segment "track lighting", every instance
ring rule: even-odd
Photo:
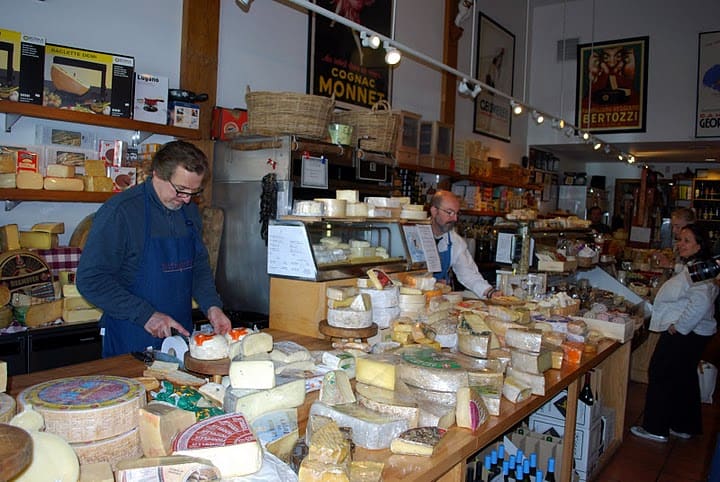
[[[391,46],[389,42],[385,40],[384,47],[386,51],[385,58],[385,62],[389,65],[395,65],[399,63],[401,59],[402,55],[400,51],[396,48]]]
[[[236,3],[243,11],[248,12],[250,8],[250,4],[251,4],[253,0],[236,0]]]
[[[581,138],[586,141],[590,138],[590,134],[587,132],[583,132]]]
[[[381,41],[380,37],[376,35],[372,35],[365,31],[361,31],[360,34],[361,42],[363,47],[368,47],[374,49],[380,48]]]
[[[518,115],[522,114],[523,110],[523,106],[512,99],[510,102],[512,109],[513,114]]]
[[[627,160],[628,163],[631,164],[635,162],[635,157],[632,155],[628,155]]]
[[[598,150],[602,147],[602,143],[600,141],[596,140],[594,142],[593,149],[597,151]]]
[[[610,154],[610,151],[611,149],[609,144],[606,144],[604,148],[605,155],[606,154]]]
[[[532,116],[536,123],[539,125],[543,123],[545,119],[544,118],[543,114],[537,111],[533,111],[532,114]]]
[[[622,153],[618,154],[618,159],[619,161],[623,161],[624,159],[624,157]]]
[[[479,85],[471,83],[468,79],[463,79],[458,86],[458,92],[462,95],[471,97],[476,98],[483,89]]]

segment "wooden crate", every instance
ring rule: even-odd
[[[398,131],[396,150],[395,154],[398,162],[406,164],[417,164],[418,162],[420,135],[420,123],[421,115],[405,111],[396,112],[400,118],[400,125]]]
[[[438,121],[420,121],[419,164],[424,166],[442,169],[448,169],[453,150],[453,126],[450,124],[442,123]]]

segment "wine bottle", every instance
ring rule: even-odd
[[[530,475],[534,477],[537,471],[537,455],[534,451],[532,454],[531,452],[529,459]]]
[[[548,459],[547,472],[545,476],[545,482],[556,482],[555,473],[555,459],[551,457],[551,458]]]
[[[509,482],[510,480],[510,471],[509,462],[506,460],[502,462],[502,468],[503,482]]]
[[[535,477],[533,482],[543,482],[543,474],[542,470],[538,469],[536,472],[534,477]]]
[[[484,459],[484,464],[483,477],[484,478],[480,479],[488,482],[492,481],[493,474],[492,469],[491,457],[490,455],[486,455]]]
[[[591,389],[590,382],[590,372],[585,372],[585,382],[582,388],[578,399],[587,405],[591,407],[594,403],[594,397]]]
[[[502,443],[498,445],[497,454],[498,459],[498,463],[501,467],[505,459],[505,450],[504,443],[503,445]]]

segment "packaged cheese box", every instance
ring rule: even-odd
[[[0,29],[0,101],[11,101],[38,104],[43,104],[43,69],[45,53],[45,38],[9,30]]]

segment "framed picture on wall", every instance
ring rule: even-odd
[[[370,108],[377,102],[384,99],[390,101],[391,83],[391,69],[384,61],[385,50],[381,47],[377,49],[362,46],[362,40],[359,32],[321,15],[310,12],[308,70],[308,93],[330,97],[334,96],[336,102],[343,107],[357,106]],[[371,2],[316,0],[317,5],[390,38],[393,0],[376,0]]]
[[[697,92],[695,137],[699,138],[710,137],[720,137],[720,31],[699,33],[699,39],[697,85]]]
[[[578,45],[578,50],[575,124],[584,131],[599,133],[645,132],[646,127],[648,49],[649,37],[640,37]]]
[[[476,68],[475,76],[479,80],[505,94],[512,97],[513,90],[514,72],[515,37],[512,33],[490,18],[480,12],[478,21]],[[508,99],[485,89],[475,98],[473,131],[477,133],[509,142],[511,137],[511,112]]]

